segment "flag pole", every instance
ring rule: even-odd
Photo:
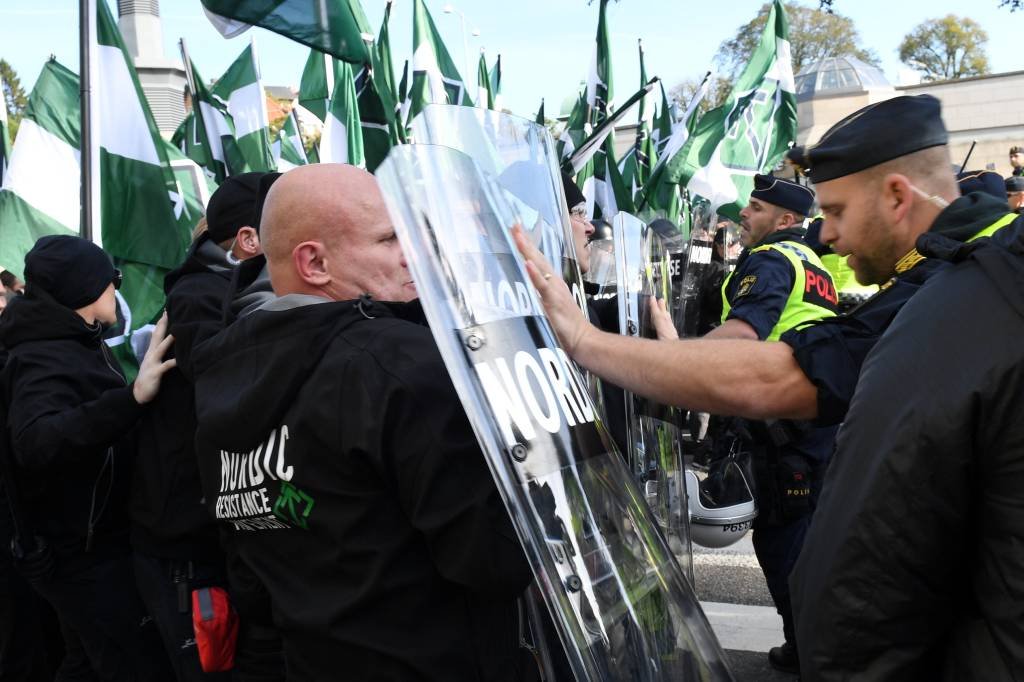
[[[92,173],[93,147],[91,79],[95,30],[94,23],[96,18],[95,5],[96,0],[79,0],[80,86],[80,199],[81,206],[80,227],[80,237],[92,241],[94,229],[93,220],[93,177]]]

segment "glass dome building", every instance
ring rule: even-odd
[[[852,56],[846,57],[829,58],[812,64],[800,71],[795,78],[796,93],[798,102],[822,96],[844,95],[878,89],[892,90],[892,86],[880,69]]]

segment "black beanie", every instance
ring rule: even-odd
[[[567,208],[570,210],[581,203],[587,202],[583,193],[574,181],[571,176],[562,171],[562,179]]]
[[[54,235],[40,238],[26,255],[24,272],[28,291],[38,288],[44,290],[57,302],[70,309],[79,309],[96,301],[113,281],[115,272],[111,259],[102,249],[90,241],[74,236]]]
[[[209,235],[214,242],[219,243],[235,239],[240,228],[248,226],[258,229],[255,212],[259,193],[260,179],[267,173],[261,172],[251,172],[228,177],[212,195],[208,204],[206,214]]]

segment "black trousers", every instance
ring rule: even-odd
[[[223,586],[226,582],[223,566],[202,562],[191,562],[148,556],[137,551],[134,555],[135,578],[139,593],[149,613],[155,621],[164,646],[178,682],[226,682],[229,678],[228,673],[204,673],[200,665],[191,613],[191,590],[202,587]]]
[[[64,657],[63,640],[55,614],[48,604],[37,595],[17,572],[6,553],[6,547],[0,547],[0,679],[4,682],[49,682],[54,679],[54,668]]]
[[[111,556],[82,555],[58,558],[57,571],[51,579],[33,586],[53,606],[61,622],[69,652],[83,651],[88,660],[89,671],[80,665],[62,667],[57,676],[58,681],[98,680],[105,682],[171,682],[174,678],[154,622],[148,615],[137,592],[130,553]]]

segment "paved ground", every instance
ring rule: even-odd
[[[749,534],[742,541],[728,548],[717,550],[694,547],[694,572],[697,592],[705,612],[728,655],[736,682],[796,682],[798,676],[775,671],[767,662],[767,650],[783,642],[781,619],[775,610],[756,559]]]

